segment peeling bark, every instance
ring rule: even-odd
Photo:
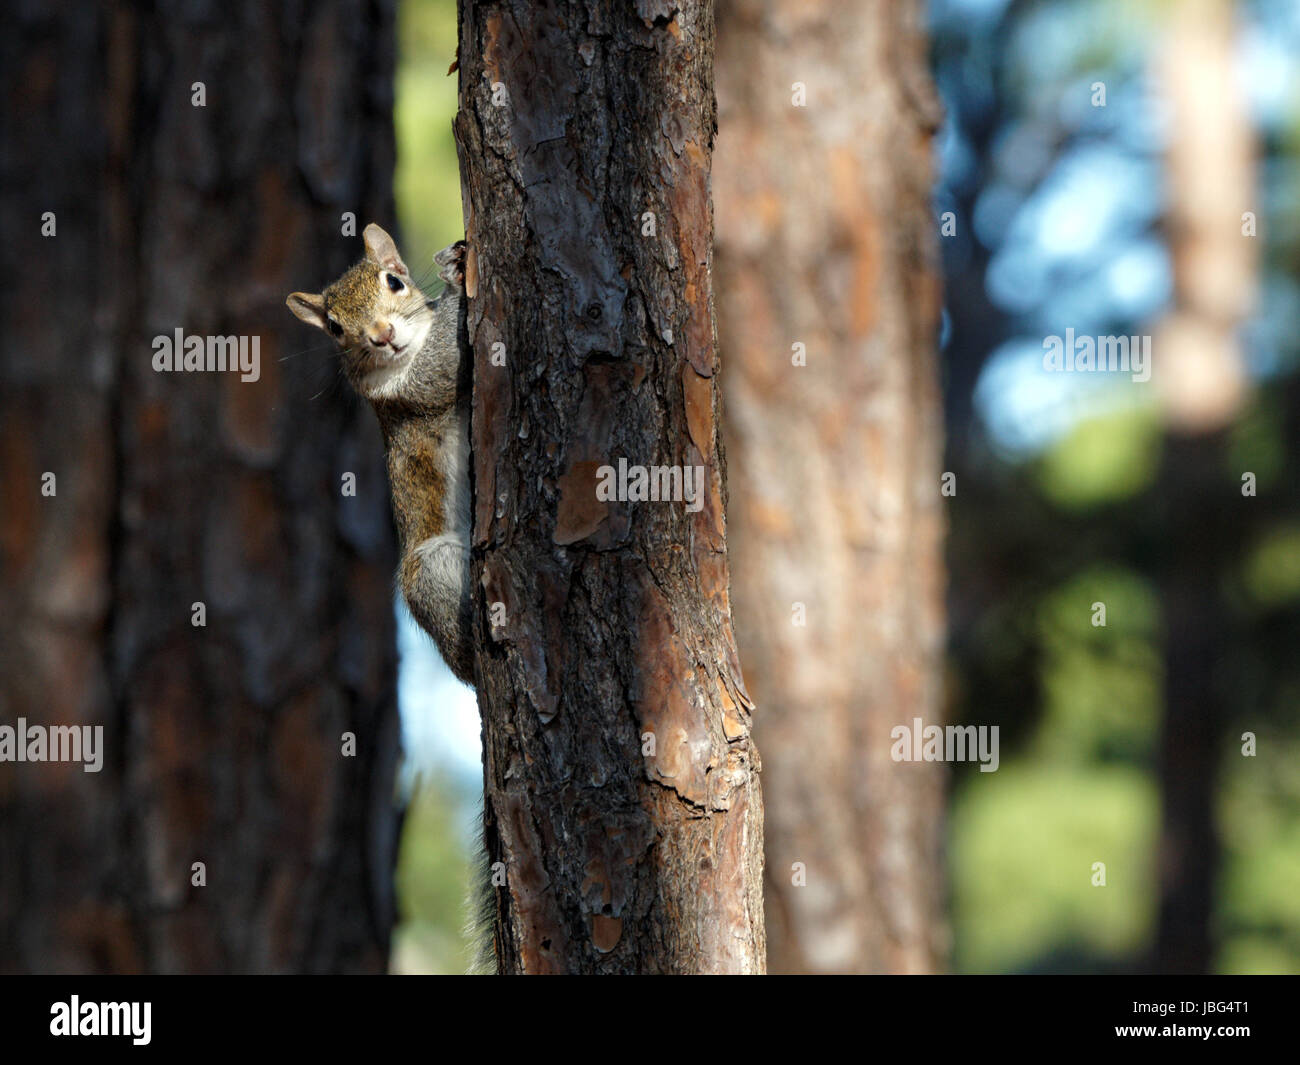
[[[486,835],[490,860],[504,862],[508,884],[495,892],[497,953],[500,972],[763,972],[761,877],[762,810],[751,716],[731,626],[725,519],[725,461],[719,438],[718,357],[713,318],[710,162],[714,130],[712,4],[463,3],[459,47],[461,110],[456,122],[468,238],[468,330],[474,358],[474,575],[480,616],[478,686],[485,736]],[[602,469],[620,461],[702,471],[698,503],[601,498]]]

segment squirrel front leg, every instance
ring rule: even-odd
[[[405,554],[400,572],[400,581],[405,599],[416,621],[432,635],[451,671],[463,682],[473,685],[472,618],[468,543],[454,534],[449,533],[429,538],[412,546]]]
[[[465,286],[465,268],[468,249],[467,241],[460,240],[436,253],[433,260],[439,267],[438,277],[457,293],[461,293]]]

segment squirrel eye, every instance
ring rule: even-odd
[[[341,337],[344,331],[340,324],[332,318],[328,320],[329,330],[335,337]]]
[[[390,290],[395,293],[402,291],[405,287],[402,281],[392,274],[387,274],[387,283]]]

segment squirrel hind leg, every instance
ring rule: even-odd
[[[454,534],[443,534],[422,541],[407,552],[400,571],[400,581],[405,599],[418,624],[432,636],[448,666],[456,677],[466,684],[473,685],[472,622],[469,589],[469,557],[466,543]]]

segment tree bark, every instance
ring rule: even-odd
[[[497,965],[502,972],[763,972],[761,877],[762,808],[747,696],[731,629],[725,519],[725,463],[719,437],[718,356],[713,318],[710,160],[715,126],[712,4],[462,3],[459,47],[461,110],[456,121],[468,237],[469,335],[474,355],[474,576],[479,615],[478,689],[485,736],[486,836],[490,861],[504,863],[506,884],[495,892]],[[620,463],[700,468],[705,476],[699,504],[599,498],[600,468]]]
[[[926,66],[921,3],[881,0],[810,5],[794,0],[736,0],[721,5],[718,80],[721,131],[716,167],[720,336],[731,361],[726,383],[728,446],[734,469],[732,520],[738,633],[754,696],[763,708],[756,732],[766,757],[768,962],[773,972],[929,972],[940,966],[946,953],[941,856],[943,771],[937,764],[892,762],[890,728],[940,722],[943,637],[940,470],[942,422],[934,337],[940,304],[935,220],[931,206],[931,139],[940,115]]]
[[[381,971],[386,965],[395,820],[391,797],[396,741],[391,575],[395,559],[379,436],[370,413],[329,384],[337,374],[322,349],[280,362],[310,342],[282,306],[286,292],[339,272],[356,249],[340,232],[342,211],[383,218],[391,215],[391,81],[393,4],[323,1],[304,8],[201,1],[158,9],[129,3],[27,5],[11,12],[0,51],[4,262],[0,285],[4,347],[0,365],[0,460],[5,518],[0,551],[0,724],[102,725],[106,759],[98,774],[69,763],[0,763],[0,968],[31,972]],[[225,372],[155,373],[153,337],[186,334],[259,338],[259,380]],[[343,732],[356,733],[357,757],[341,756]],[[55,212],[57,235],[41,236],[44,211]],[[341,494],[343,473],[356,473],[357,495]],[[193,885],[194,862],[206,865],[206,886]],[[45,471],[56,475],[54,495],[41,494]],[[206,626],[195,626],[194,603],[204,603]],[[205,106],[195,106],[195,82],[204,82]]]

